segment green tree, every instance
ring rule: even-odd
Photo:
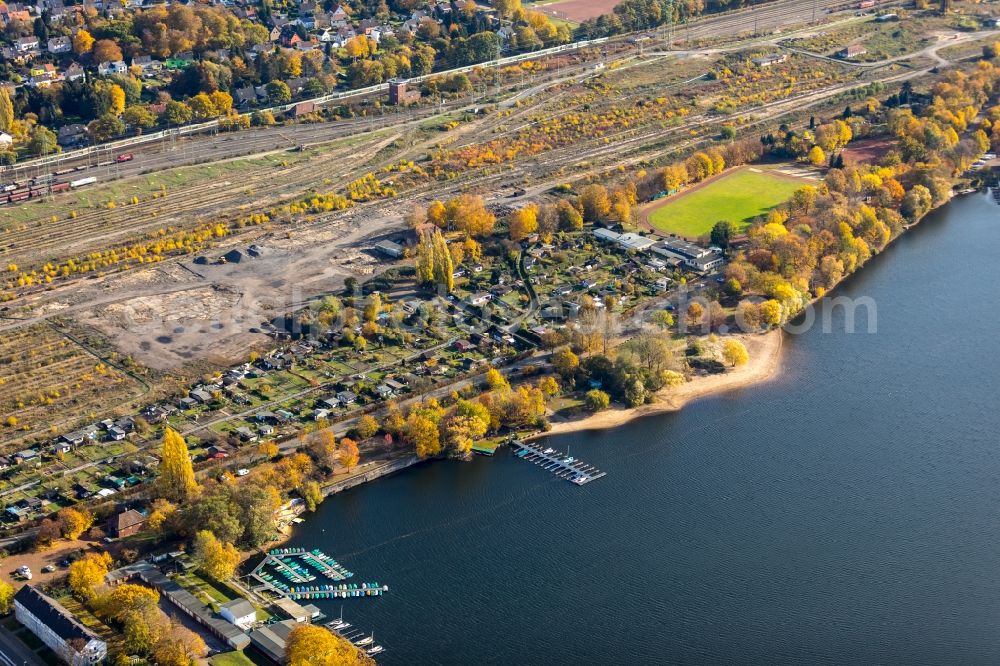
[[[590,411],[595,412],[604,410],[608,408],[610,404],[610,397],[608,393],[598,389],[592,389],[585,394],[584,401],[586,408]]]
[[[41,125],[36,125],[33,130],[27,148],[28,153],[32,155],[39,156],[49,155],[61,152],[61,148],[57,142],[57,138],[54,132]]]
[[[290,89],[285,82],[278,80],[274,80],[266,85],[266,89],[269,103],[278,105],[290,103],[292,97]]]
[[[666,310],[657,310],[651,317],[652,321],[657,324],[660,328],[664,330],[668,329],[674,325],[674,319],[671,313]]]
[[[129,126],[138,129],[147,129],[156,125],[156,117],[149,109],[146,105],[137,104],[127,107],[122,114],[121,119]]]
[[[315,511],[323,499],[323,495],[322,490],[318,482],[314,481],[309,481],[302,486],[299,492],[305,502],[307,510],[311,512]]]
[[[88,124],[87,131],[94,140],[101,142],[109,140],[124,133],[126,128],[124,122],[117,116],[111,113],[107,113]]]
[[[193,113],[190,107],[182,102],[173,100],[167,102],[164,114],[164,120],[170,125],[183,125],[191,121]]]
[[[735,235],[736,228],[734,224],[727,220],[722,220],[715,223],[711,231],[710,238],[711,244],[722,249],[727,249],[733,235]]]

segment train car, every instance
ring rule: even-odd
[[[872,8],[876,6],[875,0],[862,0],[858,5],[858,9],[863,10]]]
[[[116,163],[121,163],[131,161],[134,159],[134,155],[131,153],[125,153],[118,155],[115,159]]]
[[[64,192],[70,189],[70,182],[60,182],[52,185],[51,190],[53,193]]]
[[[5,193],[13,192],[21,187],[21,185],[15,182],[5,184],[1,190]]]
[[[54,180],[54,176],[50,173],[37,176],[32,179],[32,183],[36,184],[47,184]]]
[[[69,184],[71,188],[76,188],[88,185],[96,182],[97,178],[92,176],[90,177],[84,178],[72,181]]]

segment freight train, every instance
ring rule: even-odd
[[[48,195],[67,191],[95,183],[98,179],[94,176],[72,180],[57,180],[56,176],[75,171],[71,169],[61,173],[39,176],[23,182],[13,182],[5,184],[0,188],[0,206],[24,201]]]

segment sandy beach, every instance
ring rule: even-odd
[[[634,419],[651,415],[677,411],[690,401],[710,395],[745,387],[765,381],[776,374],[780,366],[783,333],[779,328],[763,334],[735,336],[745,344],[750,357],[748,364],[728,369],[726,373],[717,375],[698,376],[680,386],[664,390],[658,396],[655,402],[631,409],[620,406],[616,406],[604,411],[570,420],[553,420],[551,429],[547,432],[534,435],[530,439],[552,435],[617,427]]]

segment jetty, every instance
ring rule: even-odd
[[[348,598],[381,596],[388,591],[388,586],[373,582],[365,583],[350,583],[342,582],[355,575],[331,557],[317,549],[310,551],[300,548],[282,548],[271,550],[249,575],[255,582],[253,592],[267,592],[278,597],[295,600],[342,599]],[[312,584],[320,577],[326,578],[330,583]]]
[[[583,485],[606,475],[606,473],[565,453],[560,452],[552,448],[544,447],[538,444],[513,441],[510,445],[516,456],[537,465],[559,477],[578,485]]]

